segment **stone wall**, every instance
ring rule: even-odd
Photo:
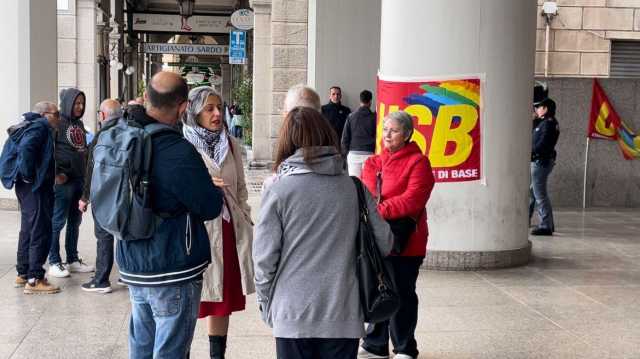
[[[96,5],[94,0],[69,0],[69,10],[58,10],[58,90],[70,87],[77,87],[86,94],[86,107],[83,121],[88,129],[95,130],[97,119],[96,115],[98,91],[97,83],[96,46]]]
[[[557,115],[561,130],[559,142],[557,146],[558,156],[555,168],[549,180],[549,189],[553,207],[582,207],[582,199],[587,125],[591,106],[592,86],[592,79],[553,79],[548,81],[551,96],[558,104],[558,111]],[[640,160],[628,161],[624,160],[617,144],[611,141],[591,140],[590,144],[587,180],[587,207],[640,207]],[[625,122],[635,130],[640,132],[640,80],[616,79],[601,79],[599,81],[616,110]]]
[[[254,163],[267,163],[272,161],[273,151],[282,120],[282,107],[287,90],[293,85],[301,83],[307,83],[307,42],[308,0],[251,0],[251,5],[255,12],[255,23],[253,55],[254,59],[253,76],[253,114],[252,149]]]
[[[342,90],[342,103],[354,111],[359,105],[359,94],[364,88],[376,93],[376,76],[379,68],[380,48],[381,2],[366,0],[311,0],[309,14],[309,84],[317,89],[323,102],[328,102],[330,86],[340,86]]]
[[[308,0],[273,0],[272,6],[271,39],[271,63],[272,103],[269,121],[271,149],[275,145],[282,122],[283,104],[286,93],[291,86],[302,83],[307,84],[307,34],[308,12]]]
[[[609,76],[610,50],[611,39],[640,39],[640,0],[558,0],[558,16],[552,21],[549,39],[549,66],[548,71],[550,76],[577,77],[605,77]],[[537,31],[536,62],[536,75],[544,75],[545,39],[545,22],[543,16],[538,16]],[[543,0],[538,0],[538,13],[541,12]]]

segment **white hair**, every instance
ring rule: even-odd
[[[306,107],[314,109],[320,112],[321,105],[320,98],[316,91],[312,88],[303,84],[299,84],[290,88],[287,93],[284,104],[284,108],[285,112],[290,112],[293,108],[298,107]]]
[[[52,102],[48,101],[42,101],[35,104],[32,110],[32,112],[40,114],[47,112],[52,108],[56,107],[56,104]]]
[[[410,136],[413,132],[414,127],[413,126],[413,121],[411,115],[404,111],[395,111],[397,112],[392,112],[388,114],[385,118],[385,120],[393,120],[397,122],[402,128],[404,138],[405,137]]]

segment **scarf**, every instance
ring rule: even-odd
[[[226,157],[229,149],[229,140],[225,130],[212,131],[198,126],[194,127],[188,126],[184,126],[183,131],[185,138],[199,150],[209,156],[217,167],[221,168],[222,164]]]

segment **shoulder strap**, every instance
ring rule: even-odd
[[[363,222],[368,222],[368,210],[363,185],[361,181],[355,176],[350,176],[356,188],[357,192],[359,207],[360,216],[360,220],[365,221]]]

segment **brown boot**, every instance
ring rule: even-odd
[[[18,275],[15,280],[14,285],[15,288],[20,288],[24,287],[27,283],[27,279],[25,277]]]
[[[53,285],[48,282],[46,278],[41,279],[36,279],[34,284],[28,283],[25,286],[24,290],[24,294],[52,294],[60,292],[60,288]]]

